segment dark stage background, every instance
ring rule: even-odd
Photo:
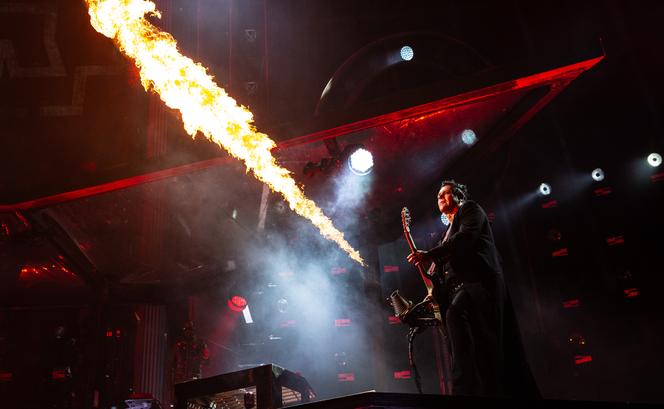
[[[661,290],[663,286],[662,217],[664,174],[644,161],[649,152],[664,153],[663,1],[451,1],[159,0],[163,20],[154,22],[173,34],[184,53],[200,61],[232,96],[253,111],[257,127],[285,146],[274,153],[341,228],[366,258],[369,267],[360,268],[320,236],[217,146],[199,135],[192,139],[182,129],[179,117],[142,89],[136,70],[108,40],[92,30],[83,1],[0,1],[0,400],[31,408],[68,398],[78,407],[116,407],[133,392],[148,392],[171,403],[172,348],[184,321],[191,319],[211,352],[204,377],[271,361],[304,375],[322,398],[363,391],[415,392],[406,356],[406,327],[393,321],[385,299],[394,288],[416,301],[425,294],[417,275],[404,261],[408,249],[401,235],[398,209],[405,204],[412,209],[416,241],[422,246],[435,240],[441,228],[434,201],[439,179],[453,177],[469,184],[471,194],[490,214],[530,363],[543,395],[548,398],[664,403],[660,382],[664,365]],[[469,155],[452,164],[422,162],[419,174],[402,175],[399,187],[371,196],[369,192],[385,180],[349,181],[342,171],[305,176],[301,170],[307,159],[318,162],[329,147],[320,143],[291,161],[286,140],[365,118],[370,106],[391,107],[389,97],[416,94],[439,83],[471,82],[496,69],[543,59],[558,67],[590,56],[604,55],[603,60],[581,75],[514,134],[478,160]],[[383,52],[392,38],[435,44],[436,53],[426,63],[395,64],[361,81],[335,85],[327,98],[321,96],[330,78],[361,68],[362,53]],[[440,393],[430,332],[423,334],[416,343],[427,393]],[[102,195],[78,195],[73,201],[38,203],[31,200],[109,183],[112,188]],[[347,139],[390,143],[390,132],[406,134],[389,124],[358,131]],[[74,368],[71,380],[54,386],[51,371],[56,365],[54,356]],[[254,322],[227,308],[232,295],[245,296]],[[423,121],[406,136],[437,138],[437,123]],[[489,107],[472,117],[490,133]],[[550,197],[535,194],[542,181],[553,186]],[[589,173],[600,166],[607,178],[595,183]],[[144,184],[130,178],[146,174],[163,175]],[[399,171],[400,161],[380,165],[376,165]],[[66,329],[64,338],[54,339],[58,325]]]

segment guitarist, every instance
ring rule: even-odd
[[[432,277],[434,284],[434,295],[443,315],[452,358],[452,393],[456,395],[483,396],[520,396],[535,397],[539,395],[521,347],[520,336],[503,279],[502,269],[490,224],[484,211],[476,202],[469,200],[466,187],[452,180],[445,180],[442,184],[437,197],[438,208],[449,221],[449,226],[436,247],[426,251],[419,250],[407,256],[409,263],[426,267],[433,262],[437,265]]]

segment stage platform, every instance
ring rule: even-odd
[[[534,401],[526,400],[469,397],[421,394],[386,393],[376,392],[365,392],[332,399],[289,406],[289,408],[306,409],[358,409],[362,408],[419,409],[459,409],[478,408],[487,409],[491,408],[530,409],[537,408],[550,409],[639,409],[663,407],[656,405],[622,402],[599,402],[551,400],[546,399]]]

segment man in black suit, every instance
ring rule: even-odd
[[[456,395],[485,396],[538,396],[537,388],[531,375],[521,347],[519,332],[503,279],[502,269],[489,221],[484,211],[476,202],[469,200],[466,187],[452,180],[443,182],[437,197],[439,209],[449,221],[449,226],[437,246],[427,251],[418,250],[407,257],[409,262],[417,265],[435,263],[437,267],[432,277],[434,284],[434,298],[444,312],[445,323],[452,357],[452,393]]]

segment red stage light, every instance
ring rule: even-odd
[[[552,252],[552,257],[561,257],[566,256],[568,255],[568,251],[567,248],[561,248],[563,249],[556,250]]]
[[[580,306],[580,300],[578,299],[573,299],[569,300],[563,301],[563,307],[566,308],[575,308]]]
[[[611,246],[620,244],[624,244],[624,237],[622,236],[611,236],[613,237],[609,237],[606,239],[607,245]]]
[[[331,270],[331,274],[334,275],[348,274],[348,270],[346,268],[342,267],[333,267]]]
[[[592,362],[592,356],[590,355],[576,355],[575,358],[575,363],[576,365],[580,365],[586,363]]]
[[[388,322],[391,326],[392,325],[400,324],[401,322],[399,318],[393,315],[390,315],[388,318]]]
[[[626,298],[631,298],[635,297],[639,295],[639,290],[636,288],[627,288],[629,289],[625,289],[624,292]]]
[[[393,373],[394,379],[410,379],[411,377],[411,371],[409,370],[405,370],[401,371],[396,371]]]
[[[351,382],[355,381],[355,374],[353,373],[338,373],[337,378],[339,382]]]
[[[601,187],[603,188],[598,188],[593,191],[595,196],[597,196],[597,197],[609,195],[612,191],[613,190],[609,187]]]
[[[229,299],[228,304],[229,308],[234,311],[237,312],[242,312],[247,305],[247,302],[245,298],[239,295],[234,295]]]

